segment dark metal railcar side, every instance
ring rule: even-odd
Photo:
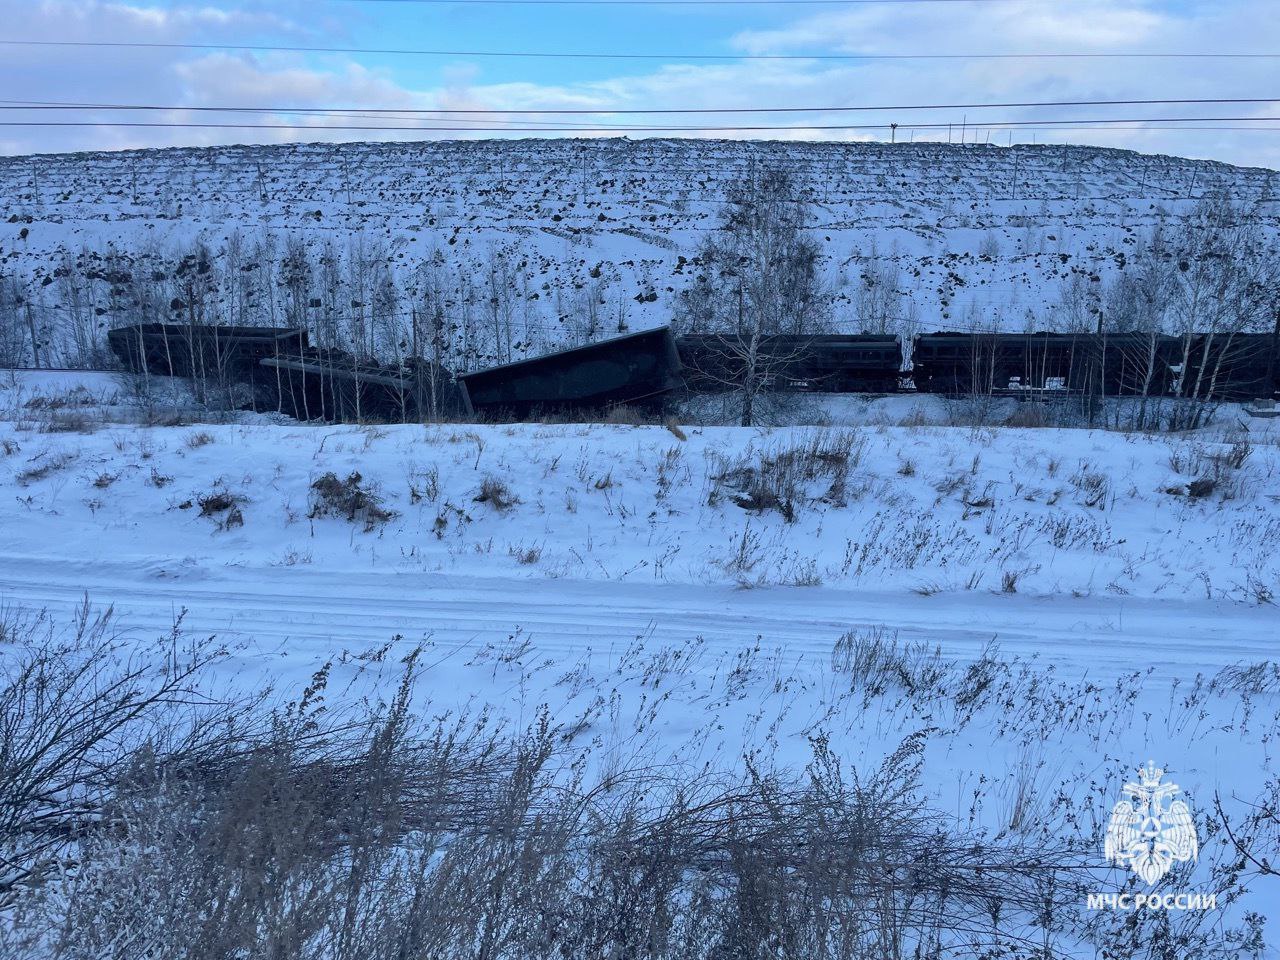
[[[542,413],[630,404],[656,407],[667,393],[682,387],[681,364],[670,327],[662,327],[458,376],[465,409],[471,413],[484,412],[515,417],[527,417]]]
[[[891,392],[896,390],[903,366],[902,342],[896,335],[862,335],[772,335],[761,338],[758,351],[776,385],[806,391],[838,392]],[[736,334],[682,334],[677,342],[689,389],[712,391],[728,389],[745,379],[749,344]]]
[[[153,375],[253,381],[259,361],[267,357],[302,353],[308,346],[307,333],[301,329],[235,326],[199,326],[154,323],[131,325],[110,330],[107,335],[109,347],[127,370],[137,373],[149,373]]]
[[[1186,343],[1186,363],[1181,382],[1181,394],[1188,397],[1232,401],[1275,398],[1280,388],[1280,346],[1274,333],[1203,333],[1192,336]],[[1180,340],[1179,350],[1185,345]]]
[[[912,351],[912,376],[918,391],[947,394],[987,394],[1035,390],[1057,390],[1081,394],[1123,396],[1157,396],[1170,392],[1179,355],[1178,338],[1144,334],[1008,333],[938,333],[916,336]]]
[[[414,422],[456,415],[461,409],[457,388],[450,373],[442,367],[412,358],[402,365],[384,365],[360,360],[342,351],[310,350],[300,355],[263,358],[260,365],[268,371],[277,409],[299,420],[319,420],[333,422]]]

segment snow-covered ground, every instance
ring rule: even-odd
[[[1175,876],[1180,889],[1209,890],[1232,855],[1223,837],[1208,830],[1215,790],[1229,810],[1244,812],[1278,770],[1280,541],[1280,429],[1275,422],[1230,419],[1204,435],[1166,436],[1095,431],[937,426],[897,399],[849,426],[767,429],[598,425],[313,426],[264,422],[154,426],[50,421],[13,397],[63,398],[90,380],[38,374],[12,381],[0,448],[0,605],[46,611],[56,625],[84,601],[114,607],[119,624],[138,638],[159,636],[180,617],[186,630],[227,642],[242,680],[300,687],[326,660],[362,694],[385,660],[369,652],[427,647],[424,696],[434,709],[470,707],[524,723],[545,703],[557,720],[615,754],[730,767],[746,752],[775,765],[801,765],[821,734],[851,766],[876,764],[912,734],[924,737],[927,802],[964,823],[1011,837],[1076,836],[1099,849],[1106,817],[1136,765],[1153,758],[1188,792],[1202,830],[1200,866]],[[1280,916],[1277,885],[1250,881],[1250,892],[1220,915],[1235,924],[1246,910]],[[94,408],[127,405],[129,397],[97,397]],[[329,473],[331,498],[313,487]]]

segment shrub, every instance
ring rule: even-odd
[[[1098,471],[1090,470],[1088,463],[1082,463],[1079,470],[1070,479],[1071,484],[1076,487],[1080,494],[1082,503],[1088,507],[1094,507],[1105,508],[1107,498],[1110,492],[1110,481],[1107,475]]]
[[[382,497],[363,485],[363,478],[359,472],[352,472],[344,481],[331,472],[327,472],[311,484],[311,508],[309,515],[312,519],[329,516],[337,516],[352,522],[362,523],[367,531],[394,518],[396,514],[382,506]]]
[[[90,419],[84,412],[72,410],[61,410],[53,413],[43,424],[40,432],[47,433],[81,433],[86,434],[95,432],[98,424]]]
[[[20,486],[27,486],[45,479],[54,474],[66,468],[76,461],[77,457],[74,453],[68,452],[53,453],[46,451],[37,455],[30,460],[34,465],[18,473],[15,479]]]
[[[1187,486],[1187,495],[1193,498],[1201,498],[1209,496],[1213,493],[1217,486],[1216,480],[1212,477],[1202,477],[1192,481]]]
[[[491,475],[483,478],[478,494],[473,498],[473,502],[489,504],[499,511],[505,511],[520,502],[503,481]]]
[[[778,511],[787,522],[794,522],[799,504],[819,500],[838,505],[844,505],[849,474],[859,464],[866,443],[854,433],[819,431],[794,445],[763,451],[756,456],[749,455],[720,463],[708,501],[712,502],[725,495],[740,507],[753,512]]]
[[[508,548],[508,552],[520,565],[534,565],[538,563],[543,553],[543,547],[539,544],[528,545],[520,544],[513,544]]]
[[[209,517],[232,510],[241,501],[226,490],[216,490],[208,494],[197,497],[197,502],[200,508],[200,516]]]

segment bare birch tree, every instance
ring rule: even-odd
[[[740,401],[740,423],[750,425],[756,421],[760,397],[782,381],[787,367],[797,362],[809,349],[808,338],[827,329],[830,306],[818,269],[819,247],[804,228],[809,210],[790,175],[771,170],[749,180],[732,193],[724,211],[721,229],[708,235],[694,263],[699,270],[692,285],[681,294],[675,317],[682,332],[710,335],[708,361],[701,373],[737,393]]]

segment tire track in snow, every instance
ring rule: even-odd
[[[835,640],[849,628],[884,625],[905,640],[940,645],[945,656],[962,660],[976,657],[993,640],[1007,656],[1034,657],[1072,677],[1085,673],[1099,680],[1150,667],[1156,677],[1182,677],[1272,656],[1273,610],[1224,602],[1102,597],[1039,597],[971,592],[923,597],[903,592],[851,591],[825,587],[740,590],[721,586],[475,577],[368,570],[338,571],[291,567],[225,567],[8,556],[0,559],[0,602],[68,614],[88,596],[93,605],[114,605],[121,627],[143,634],[163,632],[184,608],[186,629],[246,641],[259,651],[313,652],[318,660],[340,648],[382,643],[399,634],[410,642],[429,635],[440,651],[503,641],[518,629],[531,639],[538,654],[568,657],[622,651],[638,636],[652,633],[655,644],[678,644],[701,636],[710,650],[731,652],[760,640],[766,649],[781,647],[798,659],[826,663]]]

